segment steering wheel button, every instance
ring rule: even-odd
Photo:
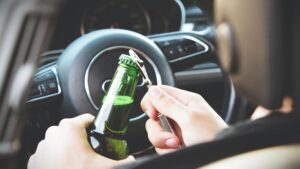
[[[39,87],[42,92],[42,94],[46,94],[48,90],[47,89],[45,84],[40,84]]]
[[[53,80],[46,81],[47,90],[47,94],[53,94],[58,92],[58,85],[56,84],[58,84],[56,80],[55,79],[51,79]]]
[[[177,48],[178,52],[182,53],[183,51],[182,46],[177,46]]]
[[[172,49],[170,49],[169,51],[168,49],[168,54],[171,55],[172,55],[176,52]]]
[[[179,54],[176,46],[172,46],[167,48],[164,50],[164,52],[165,54],[169,60],[172,60],[177,58]]]
[[[32,98],[36,97],[41,95],[41,93],[40,89],[36,86],[34,86],[31,90],[29,96]]]
[[[191,43],[191,44],[184,45],[183,48],[186,53],[189,54],[196,52],[197,52],[197,47],[195,43]]]
[[[48,85],[50,89],[55,89],[57,86],[55,82],[50,82]]]

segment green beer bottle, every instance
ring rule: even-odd
[[[94,122],[92,126],[87,130],[89,143],[96,152],[109,158],[117,160],[123,159],[128,156],[128,150],[127,143],[124,137],[127,131],[128,126],[129,122],[129,115],[130,109],[134,101],[134,95],[138,80],[139,73],[136,65],[132,57],[127,55],[121,55],[119,59],[119,65],[115,73],[107,93],[102,100],[102,105]]]

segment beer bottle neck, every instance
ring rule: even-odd
[[[129,119],[129,114],[131,106],[133,103],[133,97],[137,82],[137,77],[138,75],[136,70],[128,69],[122,66],[119,66],[115,74],[107,94],[102,100],[103,104],[94,122],[95,130],[97,133],[104,134],[108,133],[125,134],[127,130]]]

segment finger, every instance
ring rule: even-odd
[[[46,143],[45,140],[41,140],[43,141],[40,141],[37,147],[37,150],[42,149]]]
[[[46,142],[47,141],[43,140],[41,141],[40,141],[36,149],[36,153],[35,151],[34,155],[37,154],[38,154],[42,156],[41,151],[42,153],[45,147],[46,143]]]
[[[90,126],[94,119],[94,116],[90,114],[86,113],[88,114],[84,114],[73,118],[70,120],[75,123],[77,125],[81,127],[86,128]]]
[[[283,102],[282,106],[278,111],[285,113],[288,113],[292,111],[293,109],[293,101],[291,97],[285,96],[283,100]]]
[[[183,114],[187,114],[190,113],[190,109],[184,105],[175,98],[170,95],[158,86],[154,86],[149,89],[149,99],[151,103],[157,111],[169,117],[175,121],[179,123],[186,117],[189,117],[185,115],[183,117]]]
[[[155,147],[160,148],[166,149],[167,148],[178,148],[180,144],[180,142],[178,138],[175,134],[168,132],[163,131],[162,127],[160,126],[159,122],[152,119],[149,119],[146,123],[146,128],[148,135],[148,137],[150,141]]]
[[[128,156],[128,157],[122,160],[120,160],[118,161],[119,165],[123,165],[129,163],[135,162],[135,158],[132,156]]]
[[[141,107],[144,113],[146,113],[149,117],[149,118],[153,119],[157,119],[157,112],[152,104],[149,99],[149,93],[147,92],[143,98],[140,104]]]
[[[173,97],[184,105],[188,107],[196,107],[200,103],[204,101],[206,102],[202,96],[198,94],[184,90],[169,86],[164,85],[160,85],[157,87],[159,87],[165,91],[171,96]]]
[[[45,139],[50,139],[53,134],[54,134],[57,129],[57,126],[52,126],[48,128],[45,134]]]
[[[34,154],[32,155],[31,156],[28,161],[27,165],[27,169],[34,169],[35,167],[34,168],[35,164],[34,166],[35,160],[35,155]]]
[[[166,92],[172,97],[186,107],[199,109],[199,108],[203,107],[203,104],[207,104],[203,97],[198,94],[180,89],[173,87],[164,85],[160,85],[156,87],[158,87],[165,91]],[[153,119],[157,119],[157,112],[154,107],[151,103],[149,99],[149,92],[147,92],[143,98],[141,102],[141,107],[144,112],[151,118]]]

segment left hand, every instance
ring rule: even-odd
[[[29,160],[27,168],[30,169],[93,169],[97,168],[100,169],[104,169],[113,168],[114,166],[123,164],[128,162],[133,161],[132,157],[119,161],[112,160],[97,154],[93,150],[88,143],[86,129],[92,122],[94,118],[91,114],[86,114],[70,119],[65,119],[60,122],[59,126],[53,126],[48,129],[45,136],[45,139],[40,142],[38,146],[37,151],[33,154]]]

